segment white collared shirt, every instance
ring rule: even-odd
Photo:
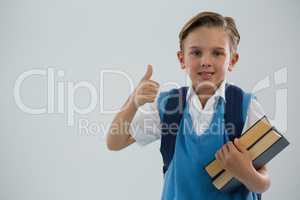
[[[143,146],[160,139],[161,137],[160,123],[160,119],[157,106],[157,100],[153,103],[147,103],[140,107],[139,108],[131,123],[130,130],[132,136],[140,146]],[[213,116],[218,98],[223,98],[225,102],[225,82],[224,80],[216,91],[213,96],[210,97],[203,108],[203,107],[197,95],[191,86],[188,88],[187,97],[187,101],[186,101],[189,105],[189,113],[191,117],[196,134],[200,135],[208,128]],[[265,115],[265,113],[262,108],[258,101],[254,98],[252,98],[249,107],[244,127],[242,133],[246,130],[251,126],[258,120]]]
[[[191,116],[193,124],[193,127],[196,133],[196,134],[200,135],[202,133],[208,128],[210,124],[215,111],[217,99],[221,98],[225,101],[225,81],[222,82],[222,83],[212,96],[208,99],[204,108],[203,106],[194,90],[191,86],[188,88],[187,95],[187,101],[189,104],[189,112]]]

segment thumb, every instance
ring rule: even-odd
[[[153,72],[152,65],[149,64],[147,67],[147,70],[145,74],[142,79],[143,80],[149,80],[151,77]]]
[[[247,152],[247,150],[245,146],[241,143],[239,139],[235,138],[234,140],[234,144],[239,151],[243,153],[246,152]]]

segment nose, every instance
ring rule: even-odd
[[[208,55],[203,55],[200,62],[201,62],[201,67],[211,67],[212,65],[212,60],[210,56]]]
[[[201,67],[206,68],[213,66],[211,64],[207,64],[203,63],[202,65],[201,63]]]

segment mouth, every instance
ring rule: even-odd
[[[214,74],[214,72],[198,72],[198,75],[204,80],[210,80]]]

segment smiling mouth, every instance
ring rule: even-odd
[[[200,75],[203,80],[207,80],[211,79],[214,74],[214,72],[199,72],[198,75]]]

